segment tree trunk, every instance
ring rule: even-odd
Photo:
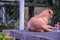
[[[49,5],[49,6],[53,6],[53,1],[51,0],[47,0],[47,1]]]
[[[29,10],[29,21],[30,19],[30,18],[34,16],[34,7],[31,7],[30,5]]]

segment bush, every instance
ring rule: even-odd
[[[3,35],[0,31],[0,40],[11,40],[11,38],[12,37],[8,36]],[[13,40],[15,40],[14,37]]]
[[[7,29],[14,29],[14,25],[8,24],[4,24],[6,25],[0,25],[0,32],[2,32],[2,30]]]

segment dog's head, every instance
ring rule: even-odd
[[[53,10],[49,9],[45,9],[41,14],[40,12],[40,16],[45,17],[52,18],[53,12]]]

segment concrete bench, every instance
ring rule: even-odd
[[[59,31],[49,32],[33,32],[26,30],[3,30],[3,32],[6,36],[6,32],[7,34],[9,32],[11,37],[13,37],[20,40],[60,40],[60,29]]]

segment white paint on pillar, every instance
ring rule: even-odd
[[[24,0],[20,0],[19,4],[20,8],[19,6],[20,12],[20,19],[19,26],[19,30],[24,30]]]

